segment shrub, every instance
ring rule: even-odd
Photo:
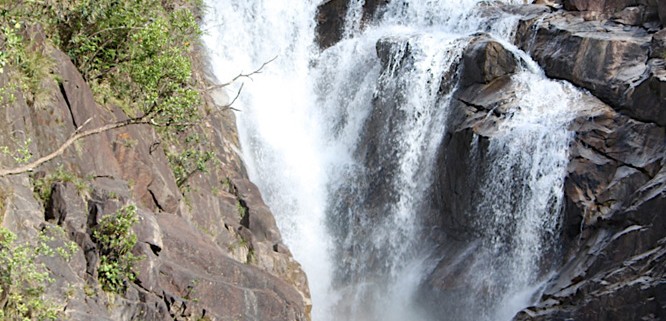
[[[89,192],[89,183],[83,179],[70,172],[65,171],[62,167],[58,167],[55,171],[44,176],[33,180],[33,191],[36,198],[44,204],[48,201],[51,196],[53,184],[57,182],[68,183],[72,183],[82,197],[86,197]]]
[[[47,230],[39,233],[37,246],[27,243],[21,243],[17,244],[15,235],[4,227],[0,227],[0,300],[3,304],[0,310],[0,320],[57,320],[62,307],[44,297],[45,288],[52,280],[44,264],[36,262],[39,256],[53,256],[56,252],[67,259],[78,248],[69,243],[67,249],[63,248],[52,249],[47,243],[54,239],[46,234]]]
[[[49,69],[32,68],[48,65],[40,62],[42,55],[33,54],[30,59],[25,55],[28,45],[21,35],[21,31],[40,24],[50,42],[68,54],[94,92],[97,101],[103,104],[110,102],[120,106],[128,116],[150,120],[167,146],[180,145],[175,149],[167,150],[171,166],[181,187],[193,171],[201,171],[212,158],[212,154],[206,151],[199,142],[188,142],[183,139],[185,129],[201,120],[203,115],[199,88],[204,88],[193,77],[192,63],[194,47],[201,33],[193,12],[200,12],[203,5],[201,0],[32,0],[0,0],[0,25],[4,26],[0,33],[0,70],[5,69],[5,65],[17,65],[35,96],[40,87],[42,75]],[[12,101],[14,88],[0,88],[0,100]]]
[[[18,17],[12,16],[8,16],[7,13],[0,11],[0,49],[0,74],[9,71],[10,81],[0,90],[3,100],[10,103],[14,101],[15,97],[13,92],[17,89],[21,90],[27,103],[34,105],[37,101],[45,101],[47,92],[42,85],[42,81],[49,76],[53,61],[45,55],[42,48],[36,45],[31,46],[29,41],[23,36],[22,32],[26,26],[24,21],[17,20]]]
[[[93,239],[98,246],[100,257],[100,264],[98,270],[98,278],[104,290],[109,292],[120,293],[124,293],[127,287],[127,283],[135,281],[137,275],[134,269],[135,263],[141,259],[130,252],[137,243],[137,237],[131,228],[138,220],[136,212],[136,206],[130,205],[121,209],[115,214],[104,217],[95,228],[93,232]]]

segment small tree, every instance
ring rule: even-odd
[[[135,263],[141,259],[130,252],[137,243],[137,235],[132,231],[132,227],[138,220],[136,212],[136,206],[130,205],[119,210],[116,214],[107,216],[103,218],[93,232],[93,240],[97,243],[100,256],[100,264],[98,270],[98,278],[104,290],[109,292],[120,293],[124,293],[127,288],[127,283],[135,281],[137,275],[134,269]]]
[[[27,243],[17,243],[15,235],[4,227],[0,227],[0,320],[57,320],[62,307],[44,297],[46,285],[53,281],[43,263],[36,263],[37,258],[42,255],[53,256],[55,251],[46,244],[51,238],[40,232],[37,247]]]

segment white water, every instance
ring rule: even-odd
[[[232,97],[243,81],[243,92],[236,104],[240,139],[249,173],[275,214],[285,240],[309,277],[315,321],[428,320],[427,314],[413,300],[419,285],[432,267],[427,263],[431,248],[418,239],[421,227],[418,214],[433,178],[437,149],[445,130],[452,83],[439,93],[442,74],[453,74],[470,34],[480,30],[491,32],[500,39],[509,39],[516,22],[515,16],[489,20],[479,17],[476,10],[479,0],[392,0],[381,19],[365,25],[361,22],[363,1],[353,1],[347,14],[342,42],[320,53],[314,42],[316,7],[320,1],[271,0],[209,0],[205,42],[211,52],[215,74],[223,83],[241,73],[250,72],[276,56],[260,73],[234,83],[229,90]],[[511,240],[484,238],[485,259],[477,259],[471,269],[478,269],[477,277],[470,281],[481,288],[491,282],[500,282],[497,298],[474,316],[479,320],[507,320],[528,304],[539,282],[539,255],[557,229],[559,207],[568,140],[566,128],[573,95],[568,87],[546,80],[534,65],[515,76],[523,85],[509,121],[505,122],[497,138],[491,141],[490,152],[498,161],[491,171],[477,211],[491,217],[484,227],[487,235],[500,235],[502,225],[517,224],[520,228],[507,237]],[[398,44],[391,49],[386,67],[381,65],[376,53],[376,43],[388,36]],[[516,184],[517,196],[508,192],[514,169],[524,178]],[[388,119],[381,113],[383,105],[396,111]],[[450,315],[433,319],[460,320],[460,316]],[[414,60],[412,64],[402,64],[404,57]]]

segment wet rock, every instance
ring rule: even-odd
[[[498,78],[514,73],[517,66],[516,59],[511,52],[507,50],[499,43],[490,39],[489,37],[477,37],[468,47],[463,57],[463,75],[460,81],[460,85],[464,87],[474,84],[487,84]]]
[[[664,267],[665,254],[666,228],[660,217],[664,214],[659,208],[666,205],[666,172],[664,167],[666,156],[666,133],[664,128],[652,123],[642,123],[620,114],[593,99],[584,101],[588,109],[571,125],[576,134],[570,153],[571,160],[565,184],[565,206],[561,241],[565,259],[556,276],[551,281],[538,304],[521,312],[514,320],[580,319],[585,320],[657,320],[666,303],[661,280],[666,274]]]
[[[345,23],[344,19],[348,10],[350,0],[327,0],[318,6],[317,11],[317,21],[316,32],[318,45],[323,50],[334,45],[342,39]],[[391,0],[366,0],[363,5],[362,24],[367,24],[375,18],[381,15],[382,7],[389,3]]]
[[[637,120],[656,123],[662,126],[666,125],[666,120],[663,116],[663,106],[666,106],[666,97],[663,93],[664,80],[659,62],[648,62],[652,37],[641,28],[625,27],[594,21],[585,21],[581,16],[567,13],[557,13],[544,18],[543,22],[535,26],[536,20],[525,21],[519,29],[518,42],[521,48],[529,53],[542,67],[549,77],[567,80],[586,89],[617,110]]]
[[[363,8],[364,12],[363,13],[363,20],[366,21],[372,20],[374,17],[381,14],[381,10],[383,6],[387,5],[390,1],[391,0],[366,0],[364,3]]]
[[[332,46],[341,40],[344,26],[344,20],[348,5],[348,0],[328,0],[319,5],[318,8],[316,32],[317,38],[317,42],[320,48],[324,49]]]
[[[654,34],[653,34],[652,38],[650,54],[650,58],[662,59],[666,59],[666,29],[664,29]]]
[[[488,157],[488,137],[492,136],[505,114],[510,102],[516,98],[515,83],[509,78],[517,69],[517,59],[500,44],[485,36],[478,36],[472,40],[465,50],[460,68],[459,88],[453,93],[454,100],[451,104],[448,131],[442,141],[437,163],[439,169],[433,192],[433,208],[441,209],[439,214],[435,215],[433,224],[446,232],[450,238],[469,241],[478,237],[480,232],[474,209],[480,197],[482,179],[487,169],[491,167]]]
[[[662,59],[653,59],[648,61],[647,69],[644,75],[644,79],[639,85],[635,87],[633,93],[628,94],[628,109],[620,109],[637,120],[647,122],[653,122],[661,126],[666,126],[666,60]]]

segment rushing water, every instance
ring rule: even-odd
[[[316,1],[276,0],[210,0],[206,23],[206,44],[211,52],[215,74],[224,82],[270,61],[261,71],[228,87],[231,96],[244,84],[240,100],[236,103],[240,140],[249,173],[275,214],[285,240],[308,276],[313,300],[313,320],[385,320],[507,320],[528,303],[543,277],[539,253],[549,250],[556,234],[569,135],[567,128],[576,94],[567,86],[547,80],[522,52],[511,49],[527,63],[513,79],[519,84],[518,97],[488,148],[495,163],[485,176],[476,210],[485,236],[479,240],[483,249],[468,268],[475,290],[468,292],[471,302],[489,293],[493,298],[474,312],[434,316],[413,301],[415,293],[432,268],[432,246],[423,240],[421,213],[436,169],[436,154],[446,129],[457,66],[473,32],[488,31],[508,46],[517,21],[515,17],[481,14],[480,0],[393,0],[370,22],[362,22],[362,1],[351,1],[345,16],[343,39],[336,45],[321,52],[315,43]],[[383,59],[378,58],[377,41],[387,45]]]

